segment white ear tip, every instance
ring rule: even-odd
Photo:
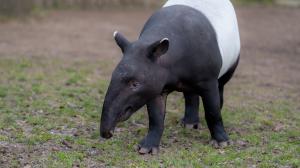
[[[113,37],[116,37],[118,33],[118,31],[116,31],[113,33]]]
[[[169,41],[169,39],[168,38],[164,38],[159,42],[161,43],[165,41]]]

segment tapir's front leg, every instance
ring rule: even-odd
[[[147,105],[147,107],[149,119],[149,130],[147,136],[141,141],[139,145],[139,149],[138,149],[140,154],[149,154],[147,153],[157,154],[158,152],[160,141],[163,133],[164,127],[165,112],[166,106],[166,101],[167,95],[161,95],[151,100]]]

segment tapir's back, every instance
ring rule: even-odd
[[[236,15],[233,6],[229,0],[170,0],[163,6],[166,7],[176,5],[183,5],[191,7],[203,13],[208,19],[211,23],[216,33],[217,38],[220,51],[222,58],[222,67],[219,76],[224,75],[233,64],[237,61],[240,51],[240,39],[237,21]]]

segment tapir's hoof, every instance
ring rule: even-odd
[[[139,145],[138,144],[138,149],[137,149],[139,153],[139,154],[143,155],[148,154],[157,155],[159,152],[159,148],[157,147],[149,147],[151,148],[142,147]]]
[[[200,128],[200,124],[199,123],[193,124],[191,124],[185,123],[182,119],[181,122],[182,127],[189,129],[199,129]]]
[[[226,148],[226,147],[231,145],[234,143],[230,140],[221,142],[217,142],[217,141],[213,139],[214,140],[212,140],[208,143],[214,147],[214,148],[218,149],[222,148]]]
[[[200,127],[200,125],[198,124],[183,124],[183,127],[189,129],[199,129]]]

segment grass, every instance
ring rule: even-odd
[[[260,167],[300,167],[300,161],[300,117],[296,107],[296,102],[288,101],[284,99],[277,99],[270,103],[260,101],[253,97],[246,97],[242,93],[242,89],[233,85],[228,88],[233,91],[229,96],[223,112],[224,122],[231,138],[236,144],[225,149],[214,149],[208,145],[209,133],[204,120],[202,109],[201,110],[202,127],[200,131],[183,129],[178,122],[182,115],[183,107],[183,101],[180,94],[173,94],[168,101],[168,111],[166,119],[166,129],[163,136],[160,154],[156,156],[140,156],[134,149],[135,145],[141,140],[147,131],[147,119],[144,108],[128,121],[119,125],[116,135],[109,141],[99,141],[99,119],[103,100],[108,83],[109,75],[112,69],[112,62],[81,60],[67,60],[55,58],[30,57],[26,58],[16,57],[0,57],[0,156],[0,164],[9,167],[17,167],[28,165],[46,167],[71,167],[75,166],[82,167],[94,166],[107,167],[247,167],[255,166]],[[245,84],[244,88],[252,88],[251,84]],[[267,89],[263,92],[271,91]]]

